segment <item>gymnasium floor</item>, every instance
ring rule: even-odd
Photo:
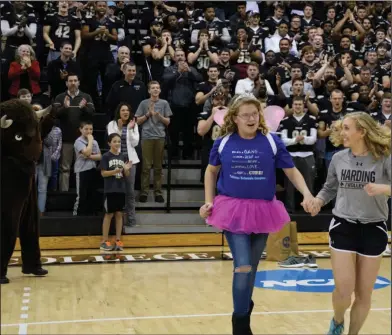
[[[10,284],[1,286],[1,334],[231,334],[231,316],[232,306],[231,293],[232,265],[231,261],[204,261],[131,262],[127,263],[58,265],[45,266],[50,272],[47,278],[38,278],[22,276],[20,266],[14,266],[9,269]],[[311,284],[302,283],[302,287],[313,292],[287,291],[255,287],[254,292],[255,309],[252,318],[252,327],[254,334],[326,334],[331,316],[331,294],[320,292],[316,280]],[[362,332],[364,334],[391,334],[391,289],[389,284],[384,287],[374,291],[372,310]],[[220,251],[220,249],[203,247],[204,248],[164,248],[132,251],[141,253]],[[47,251],[42,254],[48,256],[94,254],[99,254],[98,250],[74,250],[72,251]],[[391,279],[391,257],[384,257],[379,276]],[[272,273],[278,269],[276,263],[262,261],[258,270]],[[330,260],[324,258],[318,258],[319,269],[330,269]],[[309,271],[314,280],[317,276],[318,271]],[[272,286],[276,288],[290,286],[285,284]],[[305,273],[310,270],[290,270]],[[131,251],[125,250],[125,255]]]

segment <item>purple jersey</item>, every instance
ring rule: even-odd
[[[271,134],[270,139],[259,131],[254,139],[243,139],[236,133],[231,134],[229,138],[225,137],[218,138],[214,143],[213,147],[210,154],[209,164],[215,166],[221,166],[217,187],[219,194],[231,197],[247,199],[253,199],[272,200],[276,192],[276,168],[293,168],[294,165],[291,157],[282,141],[275,135]],[[227,141],[224,145],[223,150],[221,144],[223,139]],[[270,143],[270,140],[275,143]]]

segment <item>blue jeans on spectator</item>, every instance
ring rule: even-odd
[[[52,174],[49,180],[49,189],[52,190],[56,190],[58,189],[58,185],[59,167],[59,161],[52,161]]]
[[[341,150],[336,150],[329,152],[325,152],[324,158],[325,160],[325,164],[327,172],[328,174],[328,169],[331,162],[332,158],[334,154],[340,151]]]
[[[234,269],[232,290],[234,309],[234,314],[238,316],[245,316],[249,311],[258,264],[267,242],[268,234],[236,234],[228,231],[223,231],[227,240],[233,257]],[[251,266],[251,270],[248,272],[236,272],[237,268]]]
[[[44,175],[43,165],[41,164],[37,164],[36,169],[36,173],[35,178],[36,176],[36,181],[38,184],[38,208],[41,213],[44,213],[45,211],[47,195],[47,189],[49,177]]]

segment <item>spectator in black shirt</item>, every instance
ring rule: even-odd
[[[113,62],[113,58],[110,47],[111,43],[116,43],[118,38],[115,21],[107,16],[107,3],[99,0],[95,5],[95,17],[87,17],[82,28],[82,37],[87,45],[87,66],[84,81],[85,79],[86,90],[92,97],[95,102],[98,103],[97,81],[99,73],[102,79],[104,78],[107,65]]]
[[[321,90],[320,94],[317,94],[316,98],[316,102],[320,110],[326,110],[331,108],[330,96],[331,92],[338,88],[339,86],[338,80],[337,80],[336,76],[327,76],[323,81],[323,85],[321,85],[320,92]]]
[[[387,92],[388,93],[385,93],[381,100],[381,110],[371,113],[371,116],[377,121],[382,124],[384,124],[390,128],[391,128],[391,122],[392,118],[391,113],[391,100],[392,96],[391,93]]]
[[[32,7],[24,1],[15,1],[14,3],[2,12],[1,23],[1,31],[2,37],[7,37],[4,50],[1,57],[8,61],[8,66],[14,59],[16,50],[21,45],[31,45],[32,40],[35,38],[37,31],[37,21]]]
[[[220,90],[215,90],[211,97],[212,104],[212,108],[208,110],[204,110],[198,114],[197,118],[198,122],[197,127],[197,131],[198,135],[202,136],[201,164],[201,176],[200,181],[203,182],[204,180],[204,176],[208,163],[210,152],[213,146],[214,141],[219,137],[221,127],[214,121],[214,114],[220,109],[227,109],[227,105],[229,101],[228,97]]]
[[[44,18],[43,37],[46,43],[49,44],[49,51],[47,63],[58,58],[61,52],[60,47],[66,41],[71,43],[74,48],[72,58],[76,57],[81,45],[81,22],[77,17],[70,14],[68,9],[70,4],[66,1],[58,1],[58,13],[49,14]]]
[[[378,44],[376,48],[377,56],[379,65],[383,68],[387,70],[389,66],[389,72],[391,69],[391,57],[387,55],[388,50],[388,46],[387,43],[383,42],[383,43]]]
[[[258,46],[251,43],[249,43],[246,27],[244,25],[243,27],[239,26],[236,33],[236,43],[231,43],[227,46],[230,49],[231,55],[230,59],[235,65],[238,71],[239,75],[241,79],[246,78],[248,65],[253,61],[260,63],[262,59],[262,54]]]
[[[230,27],[232,32],[237,31],[239,25],[240,26],[244,26],[246,23],[246,5],[247,5],[246,1],[239,1],[241,2],[237,2],[237,12],[230,17],[229,21],[230,23]]]
[[[189,46],[190,40],[189,32],[187,28],[180,27],[176,13],[172,13],[165,18],[166,23],[167,22],[166,27],[170,32],[172,37],[173,43],[174,48],[177,49],[177,48],[182,49],[187,52]]]
[[[230,64],[230,50],[227,48],[223,48],[218,52],[219,56],[218,71],[219,69],[220,75],[219,73],[219,78],[224,78],[230,82],[231,83],[232,93],[234,93],[234,89],[238,80],[239,80],[239,73],[237,69]]]
[[[58,95],[66,90],[66,79],[69,73],[80,75],[80,69],[77,63],[72,59],[73,55],[72,45],[68,42],[63,42],[60,48],[60,57],[50,62],[47,69],[48,82],[50,89],[50,97],[54,99]]]
[[[200,45],[194,45],[189,48],[189,53],[187,59],[188,59],[188,63],[192,65],[195,64],[196,69],[201,73],[204,79],[207,79],[207,72],[210,66],[218,63],[219,59],[217,52],[217,48],[213,46],[209,46],[209,37],[207,29],[200,29],[198,39]]]
[[[74,153],[74,142],[79,136],[79,127],[81,121],[91,121],[94,113],[94,106],[91,97],[87,94],[79,90],[80,83],[77,75],[69,72],[66,82],[68,90],[58,95],[55,99],[54,106],[58,108],[57,115],[60,122],[60,127],[62,131],[62,150],[60,160],[60,191],[68,191],[69,187],[69,179]]]
[[[320,26],[320,22],[317,20],[313,18],[313,7],[311,4],[307,3],[304,8],[303,13],[304,11],[304,16],[302,19],[302,29],[304,29],[307,27],[311,27],[313,26],[318,27]]]
[[[257,12],[249,12],[248,14],[247,31],[248,37],[251,44],[257,46],[260,50],[264,50],[264,41],[269,35],[269,31],[268,27],[262,26],[261,27],[260,20],[260,14]]]
[[[174,62],[174,58],[175,50],[171,34],[168,30],[163,30],[160,38],[150,37],[149,41],[145,43],[145,47],[147,44],[151,45],[155,39],[155,45],[152,46],[151,57],[151,65],[150,70],[152,79],[161,82],[163,73],[165,69],[171,66]],[[165,96],[165,88],[163,88],[163,92],[162,96]],[[145,48],[148,50],[148,47]]]
[[[181,50],[176,50],[175,55],[176,64],[165,69],[163,76],[163,85],[169,89],[168,99],[173,113],[173,117],[169,127],[169,132],[172,144],[172,153],[173,157],[178,157],[179,141],[179,133],[183,132],[183,158],[186,159],[191,156],[193,152],[192,143],[194,132],[193,130],[196,119],[194,113],[194,99],[196,91],[196,84],[202,81],[202,77],[195,68],[189,66],[185,59],[185,53]]]
[[[2,83],[1,88],[1,93],[2,101],[5,101],[9,97],[8,90],[11,83],[8,79],[8,73],[10,65],[14,60],[17,48],[22,45],[31,45],[34,38],[35,38],[37,31],[36,17],[32,7],[24,1],[16,1],[2,8],[1,17],[1,34],[3,38],[6,37],[4,51],[2,47],[1,58],[2,58],[1,75],[1,79]]]
[[[145,84],[141,81],[135,79],[136,75],[136,65],[132,63],[128,63],[123,65],[122,71],[124,75],[124,79],[119,80],[113,84],[106,100],[107,112],[109,119],[112,120],[114,116],[114,113],[119,103],[122,102],[128,103],[132,107],[132,111],[136,111],[141,101],[147,98],[147,90]]]
[[[196,91],[195,102],[199,107],[203,107],[204,104],[207,99],[215,92],[217,88],[220,84],[219,77],[219,71],[216,65],[210,65],[207,72],[208,76],[208,80],[200,83],[197,86]]]
[[[279,51],[280,52],[276,53],[277,61],[279,63],[283,66],[287,68],[287,70],[290,70],[290,66],[295,63],[299,63],[299,58],[298,58],[292,53],[294,52],[291,45],[291,41],[287,38],[282,38],[279,42]],[[274,50],[270,50],[268,51],[272,51]]]
[[[209,33],[209,44],[213,45],[218,47],[225,43],[229,43],[231,38],[227,28],[226,29],[225,23],[221,21],[215,17],[215,7],[211,4],[207,4],[204,8],[204,18],[196,23],[192,26],[191,43],[196,45],[199,32],[199,30],[203,29],[207,29]]]
[[[290,28],[288,34],[291,38],[295,38],[298,44],[298,42],[302,33],[301,26],[302,22],[302,18],[298,15],[293,15],[291,18],[290,24]]]
[[[265,27],[266,25],[269,29],[271,35],[274,35],[277,27],[283,20],[283,18],[285,10],[283,6],[279,4],[277,5],[276,5],[274,10],[274,14],[273,16],[266,19],[265,22]],[[269,50],[264,50],[267,51]]]
[[[344,99],[343,92],[337,89],[331,93],[331,100],[332,108],[325,110],[321,110],[318,116],[318,138],[326,138],[325,161],[326,168],[327,170],[334,154],[342,149],[342,147],[337,148],[330,142],[329,137],[334,122],[341,119],[347,112],[343,105]]]
[[[124,46],[118,47],[117,59],[116,63],[110,64],[107,66],[104,79],[103,80],[103,90],[102,95],[103,101],[106,101],[107,95],[115,82],[119,80],[123,77],[123,72],[122,70],[123,66],[131,61],[130,51],[128,47]]]

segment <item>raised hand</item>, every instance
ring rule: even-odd
[[[133,119],[129,122],[128,127],[129,129],[133,129],[134,128],[136,123],[136,119],[135,118]]]
[[[118,118],[118,122],[117,120],[119,130],[121,130],[123,126],[123,122],[121,118],[119,120]]]

